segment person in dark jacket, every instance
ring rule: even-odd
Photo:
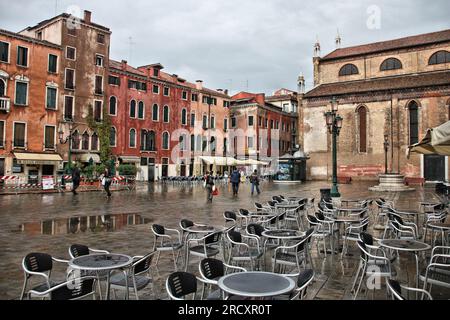
[[[240,180],[241,182],[241,175],[237,169],[235,169],[232,173],[230,177],[230,182],[232,183],[233,195],[236,196],[238,195]]]
[[[212,176],[209,172],[207,172],[205,178],[205,186],[207,190],[207,201],[212,202],[213,198],[212,192],[213,193],[214,180]]]
[[[255,187],[258,194],[259,195],[261,193],[259,187],[259,176],[257,170],[255,169],[250,178],[251,186],[251,193],[253,196],[254,192]]]
[[[73,185],[72,192],[75,196],[77,194],[76,189],[79,187],[81,178],[80,175],[80,169],[79,171],[78,167],[74,167],[72,171],[72,179]]]
[[[110,175],[110,170],[107,168],[105,168],[105,170],[103,174],[102,183],[106,192],[108,197],[111,197],[111,193],[109,189],[111,185],[112,181],[111,174]]]

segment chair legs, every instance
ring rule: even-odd
[[[20,300],[23,300],[24,298],[26,288],[28,280],[28,277],[25,275],[24,283],[23,286],[20,298]]]

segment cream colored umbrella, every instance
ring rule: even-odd
[[[426,134],[424,138],[419,143],[412,145],[408,148],[408,159],[411,153],[416,153],[423,154],[427,155],[434,154],[445,156],[450,156],[450,120],[442,125],[436,128],[428,129]]]
[[[212,171],[215,173],[217,172],[217,165],[215,159],[213,163]]]

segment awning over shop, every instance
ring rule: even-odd
[[[428,129],[426,134],[424,138],[418,143],[413,145],[408,148],[408,158],[410,153],[416,153],[429,155],[434,154],[445,156],[450,156],[450,120],[442,125],[436,128]]]
[[[123,163],[140,163],[140,158],[136,156],[120,156],[119,159],[121,159]]]
[[[86,154],[81,154],[77,156],[77,160],[81,162],[85,162],[88,163],[92,157],[93,162],[95,163],[99,163],[101,162],[100,157],[98,154],[94,154],[84,153]]]
[[[201,156],[198,158],[204,161],[208,164],[215,164],[218,166],[233,166],[241,164],[239,162],[239,161],[231,157],[221,157],[205,156]]]
[[[56,165],[61,161],[63,160],[61,156],[58,154],[51,154],[29,153],[21,153],[15,152],[14,154],[17,160],[18,164],[37,165]]]
[[[200,156],[199,158],[204,161],[208,164],[214,164],[218,166],[235,166],[242,165],[240,166],[253,165],[261,165],[265,166],[269,164],[268,163],[251,159],[240,160],[230,157],[220,157],[204,156]]]

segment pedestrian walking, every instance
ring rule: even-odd
[[[106,191],[108,197],[111,197],[111,193],[109,188],[110,188],[112,181],[110,171],[108,168],[105,168],[102,179],[101,181],[105,191]]]
[[[213,187],[215,186],[213,177],[212,176],[209,172],[207,172],[205,178],[205,187],[207,190],[207,200],[208,202],[212,202],[213,198]]]
[[[253,196],[255,188],[259,196],[260,192],[261,194],[259,187],[259,176],[257,171],[256,168],[250,177],[251,187],[251,193]]]
[[[77,195],[76,189],[79,187],[81,178],[80,175],[80,171],[78,167],[74,167],[72,170],[72,183],[73,181],[72,193],[75,195]]]
[[[239,190],[239,186],[241,179],[241,175],[237,169],[236,169],[231,173],[230,180],[231,184],[232,182],[233,195],[236,196],[238,195]]]

